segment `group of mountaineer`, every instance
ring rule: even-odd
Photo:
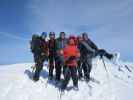
[[[47,40],[47,33],[43,31],[41,35],[35,34],[32,35],[32,40],[30,41],[31,49],[32,52],[34,57],[35,67],[35,72],[33,76],[33,80],[36,81],[38,81],[40,76],[40,73],[43,68],[43,65],[44,61],[48,61],[49,65],[48,67],[49,73],[48,79],[50,80],[54,80],[58,83],[61,82],[61,88],[62,90],[66,89],[67,86],[69,82],[70,78],[72,78],[74,87],[76,89],[78,89],[78,80],[82,79],[84,78],[86,82],[89,82],[90,78],[90,74],[92,67],[92,59],[97,56],[103,57],[104,56],[109,59],[113,59],[113,54],[111,54],[107,52],[103,49],[99,49],[89,38],[87,33],[82,33],[82,35],[76,36],[78,37],[72,35],[67,38],[65,32],[60,32],[59,37],[57,38],[55,38],[55,34],[54,32],[50,32],[49,35],[49,40]],[[63,75],[63,81],[61,81],[61,75]],[[55,70],[55,74],[54,76],[54,72]]]

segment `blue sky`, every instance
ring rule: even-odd
[[[32,55],[29,50],[29,45],[28,43],[31,37],[31,33],[40,33],[43,31],[55,31],[58,35],[60,31],[64,31],[68,34],[78,34],[82,32],[88,32],[89,37],[100,47],[98,48],[104,48],[109,51],[113,52],[117,51],[121,53],[121,59],[131,61],[133,61],[133,55],[132,57],[133,47],[132,45],[133,41],[133,28],[132,30],[133,22],[133,0],[0,0],[0,56],[1,54],[0,60],[0,64],[18,63],[25,62],[32,62]]]

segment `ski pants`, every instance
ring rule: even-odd
[[[83,77],[82,70],[82,61],[80,60],[78,60],[77,64],[78,62],[77,70],[78,68],[78,76],[79,78]]]
[[[53,71],[55,67],[56,63],[55,65],[55,55],[51,54],[50,56],[49,54],[49,76],[52,77],[53,77]]]
[[[56,65],[55,64],[56,76],[56,80],[59,81],[60,81],[61,77],[62,70],[63,68],[63,76],[65,74],[65,70],[66,66],[64,64],[62,59],[64,58],[61,59],[60,57],[56,57],[55,63]]]
[[[72,77],[73,83],[74,86],[78,86],[78,81],[77,70],[76,66],[67,66],[65,69],[65,75],[62,86],[61,88],[64,89],[66,88],[68,84],[71,77]]]
[[[39,78],[40,77],[40,73],[43,67],[43,62],[45,61],[45,57],[43,56],[40,55],[42,54],[34,54],[35,68],[36,66],[35,71],[34,78]]]
[[[92,67],[92,58],[86,58],[83,62],[82,66],[84,73],[85,78],[89,80],[90,78],[90,74]]]

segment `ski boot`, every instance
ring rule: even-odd
[[[39,81],[39,77],[35,77],[34,75],[33,80],[35,82]]]
[[[78,91],[79,89],[77,85],[73,87],[74,92],[75,91]]]

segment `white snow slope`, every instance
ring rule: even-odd
[[[79,91],[74,91],[73,89],[69,91],[65,91],[65,94],[63,94],[60,99],[60,94],[58,89],[54,84],[54,82],[49,82],[47,81],[48,73],[47,67],[43,66],[45,67],[41,73],[41,78],[38,82],[34,82],[31,80],[32,74],[31,63],[25,64],[2,65],[0,67],[0,100],[133,100],[133,94],[132,96],[133,90],[133,64],[124,62],[118,64],[122,66],[118,66],[107,61],[105,61],[105,63],[107,67],[108,73],[105,70],[103,65],[102,60],[94,59],[93,63],[93,67],[91,75],[93,81],[90,81],[88,85],[85,81],[79,81]],[[71,80],[68,86],[68,87],[73,86],[72,82]]]

